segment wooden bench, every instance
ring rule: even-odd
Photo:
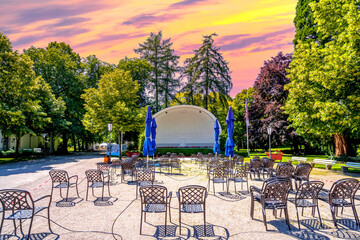
[[[288,160],[289,163],[292,163],[294,161],[305,163],[307,160],[307,158],[305,157],[296,157],[292,156],[291,159]]]
[[[35,153],[42,153],[42,149],[40,148],[34,148],[33,151]]]
[[[314,159],[312,163],[311,162],[311,166],[314,167],[315,164],[324,165],[326,166],[326,170],[331,170],[332,166],[335,164],[336,164],[337,161],[336,160],[322,159]]]
[[[345,166],[341,166],[341,169],[343,173],[347,172],[349,168],[353,168],[360,169],[360,163],[358,162],[347,162]]]

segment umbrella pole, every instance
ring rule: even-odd
[[[147,169],[148,167],[148,159],[149,155],[147,155]]]

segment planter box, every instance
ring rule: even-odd
[[[141,153],[137,152],[126,152],[126,154],[128,157],[132,157],[134,155],[138,155]]]
[[[109,163],[109,157],[105,156],[104,158],[104,162],[107,163]]]
[[[282,155],[284,154],[280,153],[282,154],[271,154],[271,158],[274,160],[282,160]],[[267,151],[266,154],[269,158],[270,156],[270,155]]]

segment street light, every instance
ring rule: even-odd
[[[111,135],[112,127],[112,123],[108,123],[109,138],[109,144],[108,148],[109,154],[109,164],[111,161]]]
[[[267,131],[269,136],[269,156],[271,160],[271,138],[272,128],[271,127],[267,127]]]

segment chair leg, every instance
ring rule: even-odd
[[[357,225],[360,226],[360,222],[359,219],[355,206],[354,202],[352,205],[353,212],[355,219]]]
[[[29,227],[28,235],[27,239],[30,239],[31,229],[33,221],[34,216],[32,216],[31,219]],[[21,225],[21,220],[20,223]]]
[[[284,210],[286,219],[286,222],[288,226],[290,231],[291,231],[291,227],[290,224],[288,211],[287,206]]]
[[[68,199],[69,189],[70,185],[68,185],[66,195],[66,201],[68,201]]]
[[[142,221],[143,217],[143,212],[141,209],[141,213],[140,226],[140,235],[142,235],[142,225],[143,219]]]
[[[213,191],[215,197],[215,182],[213,180]]]
[[[181,236],[181,208],[180,210],[181,206],[179,206],[179,231]]]
[[[322,221],[319,209],[319,207],[317,204],[317,209],[320,223],[320,226],[323,227]]]
[[[62,192],[62,189],[60,185],[59,191],[60,189],[60,196],[63,200]]]
[[[300,223],[299,218],[298,209],[296,206],[296,211],[298,223],[298,227],[300,230]]]
[[[262,207],[263,219],[266,231],[268,230],[267,227],[266,215],[266,211],[264,207]]]
[[[251,195],[251,199],[252,197],[251,202],[250,215],[253,221],[254,218],[253,216],[254,214],[254,200],[252,196]]]
[[[89,187],[87,183],[87,186],[86,197],[86,201],[88,201],[88,191]]]
[[[167,234],[167,210],[166,208],[165,215],[165,238]]]
[[[109,197],[111,197],[110,188],[110,183],[108,182],[107,186],[108,184],[108,191]]]
[[[204,214],[203,212],[204,216],[204,232],[205,236],[207,236],[206,231],[206,218],[205,207],[204,209]]]
[[[80,198],[78,190],[78,186],[76,182],[75,188],[76,186],[77,197]]]
[[[338,228],[337,224],[336,215],[335,217],[335,212],[334,208],[330,206],[330,208],[331,212],[335,227]]]
[[[48,224],[50,232],[52,232],[50,222],[50,207],[48,207],[47,211],[48,209]]]

